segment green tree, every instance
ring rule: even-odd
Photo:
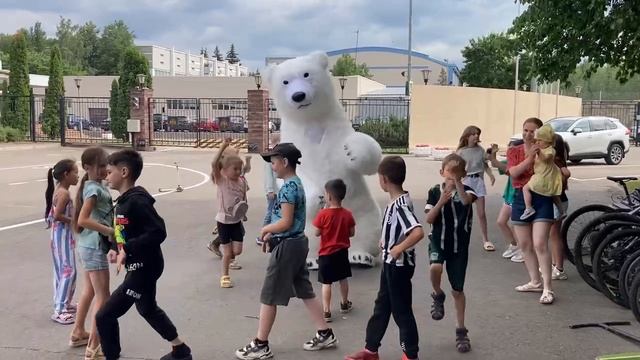
[[[82,58],[82,69],[89,74],[96,74],[98,55],[99,31],[93,22],[87,22],[79,28],[78,33],[79,40],[82,46],[83,51]]]
[[[23,32],[18,32],[14,37],[11,49],[9,62],[11,71],[10,70],[8,92],[10,104],[5,125],[17,129],[26,133],[29,129],[30,109],[30,104],[29,100],[30,90],[28,65],[27,44],[25,36]]]
[[[36,52],[40,52],[44,51],[44,50],[47,45],[47,41],[46,32],[42,29],[42,25],[39,21],[34,24],[34,26],[30,28],[29,33],[29,42],[30,48],[36,51]]]
[[[352,56],[348,54],[344,54],[337,60],[333,67],[331,71],[334,76],[346,76],[359,75],[368,78],[372,77],[366,64],[365,63],[357,64],[355,60]]]
[[[120,90],[117,79],[113,79],[111,86],[109,106],[110,108],[109,114],[111,121],[111,128],[113,133],[114,124],[116,124],[116,131],[120,134],[122,133],[122,129],[118,128],[122,126],[122,113],[120,105],[120,99],[121,95]]]
[[[148,59],[136,48],[131,47],[125,50],[122,61],[122,71],[118,80],[120,96],[118,102],[116,118],[111,120],[111,129],[114,137],[127,141],[126,121],[129,117],[131,100],[130,95],[130,90],[138,86],[137,77],[138,74],[146,74],[145,87],[152,88],[152,79],[150,73]]]
[[[226,60],[231,64],[235,64],[240,62],[240,59],[235,49],[235,47],[233,43],[232,43],[228,52],[227,51]]]
[[[46,92],[44,110],[43,131],[51,139],[58,137],[60,134],[60,100],[64,95],[64,91],[63,70],[60,51],[58,47],[54,46],[51,51],[48,87]]]
[[[60,17],[60,21],[57,26],[56,37],[61,54],[62,61],[71,72],[79,72],[82,68],[82,61],[84,53],[83,45],[78,35],[79,26],[72,23],[70,19]]]
[[[2,92],[2,97],[0,97],[0,126],[8,126],[8,122],[9,106],[10,105],[8,93],[8,84],[6,80],[4,80],[0,89]]]
[[[223,61],[224,59],[221,52],[218,47],[216,44],[213,54],[217,61]]]
[[[97,46],[96,75],[114,75],[120,73],[120,63],[126,50],[134,46],[134,37],[127,26],[121,19],[104,27],[102,34]]]
[[[558,80],[566,83],[577,65],[586,59],[590,62],[583,75],[587,77],[592,75],[596,69],[606,64],[617,68],[616,78],[623,83],[635,74],[640,73],[640,47],[636,45],[640,40],[640,25],[638,21],[638,2],[627,0],[592,0],[586,1],[564,0],[519,0],[528,7],[515,21],[511,31],[516,35],[523,45],[532,55],[533,63],[541,81],[552,82]]]
[[[461,51],[464,59],[464,67],[461,72],[461,80],[470,86],[490,88],[514,89],[515,67],[515,58],[518,52],[517,40],[502,33],[492,33],[486,36],[470,40],[468,45]],[[519,84],[526,84],[531,76],[531,63],[530,56],[526,53],[520,55],[519,66]]]

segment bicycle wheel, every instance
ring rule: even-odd
[[[599,244],[607,234],[622,227],[627,227],[636,225],[640,220],[638,217],[624,213],[610,213],[602,215],[588,223],[580,232],[574,245],[574,256],[576,268],[579,274],[588,285],[597,290],[600,291],[592,271],[592,262],[593,254]]]
[[[620,295],[625,302],[630,303],[630,290],[631,284],[633,280],[636,275],[640,270],[640,250],[630,255],[625,261],[620,271],[619,283]]]
[[[574,255],[573,251],[575,242],[580,231],[591,221],[603,214],[615,211],[615,209],[607,205],[595,204],[591,204],[579,208],[570,214],[564,221],[561,228],[561,236],[564,244],[566,257],[571,263],[575,264]]]
[[[617,304],[628,307],[628,303],[625,302],[620,295],[619,284],[620,273],[625,260],[629,255],[640,248],[640,229],[636,228],[617,230],[612,233],[609,233],[599,245],[593,256],[593,273],[595,277],[597,285],[605,296]]]
[[[639,293],[640,285],[640,276],[636,276],[633,280],[629,295],[630,297],[630,306],[633,313],[636,319],[636,320],[640,322],[640,291]]]

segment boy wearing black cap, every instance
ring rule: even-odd
[[[285,182],[278,192],[277,200],[272,213],[271,223],[263,227],[261,234],[263,241],[263,251],[271,253],[260,298],[259,326],[256,338],[248,344],[235,352],[236,357],[241,360],[260,359],[269,359],[273,357],[269,346],[268,337],[274,322],[278,305],[287,306],[290,298],[295,297],[303,300],[317,329],[317,334],[303,345],[304,350],[311,351],[334,347],[338,342],[332,331],[327,325],[323,317],[322,305],[315,296],[306,265],[306,258],[309,250],[308,239],[304,234],[306,217],[306,205],[304,188],[300,179],[296,173],[296,167],[303,154],[291,143],[280,143],[269,152],[262,155],[265,161],[271,162],[273,171]]]

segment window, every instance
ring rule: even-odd
[[[605,119],[592,119],[594,120],[590,120],[590,123],[591,131],[602,131],[606,130],[606,124]]]
[[[164,54],[160,53],[160,55],[159,53],[160,57],[164,57]]]
[[[618,128],[616,124],[612,121],[607,119],[606,121],[605,119],[606,125],[606,129],[609,130],[616,130]]]
[[[592,130],[590,130],[589,121],[587,120],[579,120],[573,129],[581,129],[583,133],[584,132],[588,132]]]
[[[160,64],[164,64],[164,61],[160,61]]]

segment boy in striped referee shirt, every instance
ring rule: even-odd
[[[433,300],[431,315],[434,320],[441,320],[444,316],[444,307],[445,295],[440,285],[443,271],[443,264],[445,265],[455,304],[457,318],[456,339],[456,347],[459,352],[464,353],[471,350],[468,332],[464,324],[465,304],[465,295],[463,290],[468,260],[468,252],[472,223],[472,205],[477,197],[472,188],[463,184],[462,180],[466,174],[465,170],[466,164],[464,159],[456,154],[449,154],[442,162],[440,173],[444,180],[443,184],[432,187],[429,191],[425,209],[426,215],[426,222],[432,225],[429,248],[430,258],[430,278],[434,291],[432,295]]]
[[[378,350],[392,314],[399,328],[400,339],[403,352],[402,360],[418,359],[418,334],[416,322],[412,309],[412,284],[411,280],[415,269],[415,255],[414,246],[425,236],[422,227],[413,211],[413,205],[408,192],[404,191],[403,186],[406,174],[406,166],[404,160],[398,156],[388,156],[383,159],[378,168],[379,179],[381,188],[389,194],[391,200],[385,209],[382,226],[382,234],[380,244],[382,251],[383,267],[381,273],[379,292],[375,301],[374,312],[367,325],[365,349],[345,358],[347,360],[379,360]]]

